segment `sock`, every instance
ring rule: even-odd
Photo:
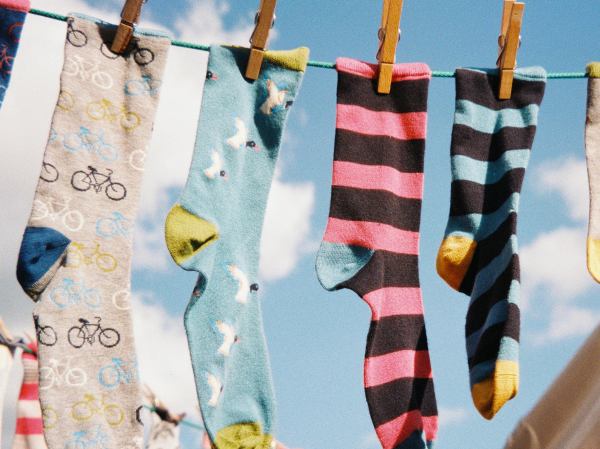
[[[252,83],[243,77],[249,54],[247,49],[233,47],[211,46],[207,70],[214,75],[206,81],[193,159],[186,185],[177,204],[171,210],[166,221],[166,243],[175,262],[185,269],[199,272],[198,282],[186,311],[184,321],[189,345],[201,412],[210,438],[217,449],[248,447],[269,449],[273,438],[274,396],[263,328],[257,281],[260,243],[265,206],[289,108],[299,89],[308,58],[308,49],[266,52],[260,78]]]
[[[326,229],[316,260],[316,268],[319,281],[327,290],[351,289],[371,307],[372,319],[368,336],[364,366],[364,384],[369,411],[379,439],[384,449],[413,449],[429,447],[437,432],[437,410],[428,349],[418,271],[418,253],[427,111],[428,88],[431,72],[425,64],[399,64],[395,66],[390,95],[379,95],[376,91],[377,66],[341,57],[336,62],[338,74],[336,131],[330,211]]]
[[[0,345],[0,404],[5,404],[5,397],[9,379],[10,379],[13,362],[13,350],[8,346]],[[2,440],[3,411],[4,407],[0,407],[0,443]],[[1,336],[4,341],[5,337],[3,334]],[[1,328],[1,318],[0,320],[0,330]]]
[[[36,302],[34,314],[39,344],[39,356],[44,384],[41,393],[42,409],[55,409],[59,419],[50,429],[45,419],[46,438],[50,449],[64,449],[66,440],[75,447],[102,440],[107,447],[132,449],[142,447],[142,429],[136,418],[136,410],[141,404],[131,318],[127,300],[130,290],[131,229],[134,222],[143,173],[131,165],[135,155],[149,144],[158,97],[156,86],[160,84],[170,42],[166,37],[148,32],[137,32],[123,57],[100,51],[112,41],[116,27],[90,18],[69,17],[60,93],[31,214],[22,242],[17,269],[17,277],[22,287]],[[137,85],[144,93],[129,95],[126,88]]]
[[[587,112],[586,116],[585,143],[590,195],[590,205],[587,247],[587,265],[590,273],[596,281],[600,283],[600,167],[600,62],[589,64],[587,70],[589,78],[588,83]]]
[[[26,16],[30,8],[30,0],[0,0],[0,107],[2,105],[6,91],[9,85],[11,74],[13,67],[19,44],[20,37]]]
[[[497,70],[457,69],[456,74],[456,109],[452,136],[451,157],[452,180],[450,214],[443,241],[437,255],[437,272],[453,288],[471,297],[466,319],[466,341],[472,397],[476,407],[485,418],[491,419],[505,403],[517,394],[519,379],[518,351],[520,314],[518,304],[520,276],[516,228],[520,192],[536,128],[538,112],[543,97],[546,75],[544,69],[535,67],[516,70],[511,100],[497,100]]]
[[[34,343],[27,345],[33,354],[23,352],[21,356],[23,368],[23,379],[17,404],[17,417],[15,433],[12,449],[47,449],[42,423],[42,412],[40,407],[38,381],[38,362],[36,354],[37,349],[37,345]]]

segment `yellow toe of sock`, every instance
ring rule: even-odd
[[[502,360],[498,360],[492,377],[474,385],[471,390],[473,401],[480,414],[487,419],[492,419],[495,415],[503,406],[506,402],[515,397],[518,391],[519,383],[519,364],[513,361]]]
[[[213,444],[215,449],[271,449],[273,440],[272,436],[262,432],[261,425],[257,423],[241,423],[232,425],[218,431],[215,440]]]
[[[588,270],[594,279],[598,282],[600,282],[600,240],[594,239],[587,239],[587,262]]]
[[[459,290],[461,284],[471,263],[477,244],[474,240],[461,236],[448,236],[442,243],[439,249],[436,262],[436,268],[439,275],[455,290]]]

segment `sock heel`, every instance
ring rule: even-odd
[[[71,240],[61,233],[51,228],[43,227],[27,227],[22,240],[17,265],[17,279],[23,289],[32,299],[36,300],[46,287],[55,275],[66,256],[66,252]]]
[[[440,246],[436,260],[436,269],[439,275],[449,286],[458,291],[468,270],[471,263],[477,246],[477,242],[466,237],[460,236],[447,236]]]
[[[191,266],[191,262],[194,256],[205,248],[219,239],[219,233],[216,225],[189,212],[180,205],[175,205],[170,211],[166,218],[165,227],[165,238],[168,250],[175,262],[184,269],[192,271],[198,271]]]
[[[367,265],[374,253],[374,250],[356,246],[328,242],[322,241],[316,259],[316,270],[318,279],[320,283],[325,289],[330,291],[340,289],[340,285],[354,277],[359,271]]]

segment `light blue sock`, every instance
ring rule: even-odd
[[[308,57],[308,49],[304,48],[283,52],[266,52],[260,78],[252,83],[243,77],[249,54],[247,49],[229,47],[211,46],[207,71],[213,75],[206,80],[193,160],[185,188],[178,202],[171,210],[166,221],[166,243],[173,258],[183,269],[199,272],[198,282],[185,314],[185,323],[201,410],[208,433],[217,449],[252,448],[269,449],[273,440],[274,396],[257,289],[260,241],[265,208],[287,114],[300,86]]]
[[[0,0],[0,106],[2,105],[6,91],[9,85],[12,70],[15,57],[18,49],[21,32],[27,13],[30,7],[29,0]]]

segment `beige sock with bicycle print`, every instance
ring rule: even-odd
[[[150,139],[160,86],[170,42],[166,36],[147,32],[136,32],[128,49],[122,56],[111,53],[109,49],[116,27],[86,17],[72,16],[68,21],[61,86],[30,218],[22,241],[16,276],[24,289],[35,301],[34,318],[39,346],[40,374],[40,397],[49,449],[88,447],[139,449],[142,444],[142,427],[138,422],[138,409],[142,405],[129,306],[132,233],[141,185],[144,155]]]

